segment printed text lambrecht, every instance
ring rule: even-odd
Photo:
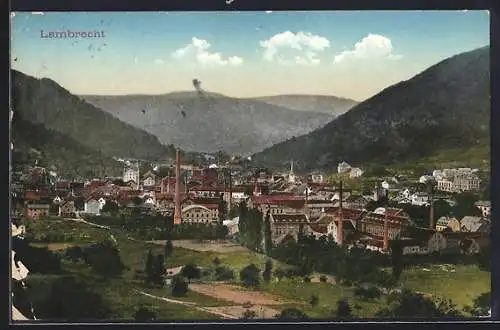
[[[68,38],[104,38],[105,36],[104,31],[73,31],[69,30],[63,31],[48,31],[40,30],[40,37],[43,38],[67,39]]]

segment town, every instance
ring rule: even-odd
[[[288,171],[274,171],[270,169],[249,167],[249,162],[235,157],[223,164],[196,165],[181,161],[181,152],[177,151],[175,161],[161,167],[153,162],[140,165],[140,161],[122,160],[124,177],[108,178],[89,178],[84,181],[54,179],[54,174],[44,167],[33,166],[12,182],[12,204],[13,234],[34,237],[29,228],[35,228],[37,223],[49,222],[53,219],[88,223],[106,229],[114,228],[129,235],[131,230],[127,226],[132,218],[149,219],[135,225],[141,233],[135,238],[147,241],[159,241],[169,239],[205,239],[213,245],[233,244],[246,246],[257,253],[277,257],[277,251],[291,240],[296,242],[307,236],[315,240],[328,239],[339,247],[360,249],[383,255],[392,255],[396,241],[403,256],[476,256],[488,250],[491,221],[491,208],[489,200],[481,200],[486,174],[476,169],[464,168],[437,170],[408,178],[398,174],[368,178],[361,168],[351,166],[346,162],[341,162],[333,173],[320,173],[300,174],[295,172],[293,160]],[[171,283],[173,274],[166,272],[164,276],[165,283]],[[51,242],[51,238],[46,236],[39,241]],[[312,269],[302,270],[305,277]],[[365,179],[369,184],[361,184]]]
[[[11,40],[9,159],[10,285],[11,323],[167,323],[226,322],[230,323],[463,321],[496,318],[498,304],[492,303],[491,237],[495,203],[491,188],[491,104],[490,18],[487,10],[433,11],[235,11],[34,12],[13,10],[10,14]]]

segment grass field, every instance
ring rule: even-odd
[[[194,303],[202,307],[226,307],[233,306],[233,310],[241,310],[238,303],[213,297],[208,293],[204,294],[190,290],[185,298],[172,297],[170,288],[151,288],[144,285],[143,281],[136,278],[137,273],[144,270],[146,257],[150,248],[154,254],[164,253],[164,245],[158,244],[132,241],[122,234],[113,234],[117,241],[120,254],[125,265],[129,267],[122,276],[104,283],[86,265],[63,262],[64,269],[92,283],[113,305],[115,319],[131,319],[138,308],[144,306],[156,312],[158,319],[218,319],[222,317],[186,306],[154,299],[137,293],[134,288],[156,296]],[[337,301],[342,298],[348,298],[354,315],[360,318],[373,317],[377,311],[385,306],[385,297],[372,301],[362,301],[354,296],[353,289],[330,283],[303,283],[301,278],[261,283],[258,291],[267,292],[287,302],[285,305],[263,307],[282,310],[288,307],[299,308],[314,318],[332,318],[335,314]],[[404,270],[400,280],[404,287],[435,296],[450,299],[461,309],[467,305],[471,305],[475,297],[490,290],[490,273],[481,271],[475,266],[456,265],[446,270],[438,266],[427,266],[432,271],[426,271],[422,268],[412,268]],[[221,261],[221,265],[233,268],[237,277],[240,270],[252,262],[263,269],[268,258],[251,251],[226,252],[222,253],[174,247],[172,256],[166,259],[166,269],[192,263],[202,267],[214,267],[213,261],[217,256]],[[52,225],[60,225],[66,230],[85,234],[67,244],[85,246],[109,237],[110,233],[103,229],[91,227],[87,224],[75,222],[52,222]],[[47,246],[56,251],[61,249],[67,243],[36,243],[37,246]],[[319,304],[313,308],[310,304],[312,294],[319,295]],[[289,267],[285,264],[275,261],[273,269]],[[39,275],[29,275],[36,279]],[[45,224],[38,229],[48,226]]]
[[[416,268],[405,270],[401,277],[401,282],[404,283],[404,287],[410,288],[414,290],[430,294],[434,296],[450,299],[461,309],[467,305],[472,305],[474,299],[482,293],[490,292],[491,288],[491,272],[481,271],[476,265],[452,265],[454,266],[444,268],[437,266],[428,267],[429,271],[425,271],[421,268]]]

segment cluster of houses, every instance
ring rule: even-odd
[[[434,229],[412,227],[409,217],[401,208],[379,208],[371,212],[365,209],[361,197],[347,194],[347,197],[342,197],[342,203],[336,198],[329,200],[317,199],[283,195],[279,196],[252,196],[249,201],[250,205],[259,208],[262,214],[269,214],[271,225],[272,240],[274,244],[278,244],[289,235],[296,239],[300,232],[313,235],[318,238],[322,236],[331,236],[339,245],[355,246],[383,252],[388,250],[390,239],[400,238],[402,242],[404,254],[452,253],[457,252],[472,254],[478,253],[480,249],[489,243],[489,234],[491,222],[484,218],[466,216],[460,221],[452,219],[439,219]]]
[[[405,253],[428,253],[447,250],[455,241],[472,240],[471,253],[488,241],[490,206],[488,202],[478,202],[476,206],[481,210],[483,218],[467,217],[461,220],[440,218],[432,229],[414,228],[408,216],[402,209],[380,208],[372,212],[365,210],[369,202],[388,195],[395,182],[383,182],[375,187],[372,195],[366,196],[358,195],[347,189],[338,189],[325,182],[321,174],[313,174],[303,177],[295,175],[292,162],[289,173],[275,174],[265,168],[245,174],[239,169],[213,166],[204,168],[181,163],[182,177],[159,177],[153,170],[140,175],[138,166],[125,168],[122,178],[95,179],[87,182],[57,181],[53,187],[47,187],[45,180],[31,180],[24,191],[13,189],[13,210],[30,218],[38,218],[49,215],[65,217],[73,217],[79,214],[100,215],[109,211],[110,204],[122,210],[138,210],[147,214],[172,215],[178,204],[181,222],[210,224],[219,223],[221,207],[226,206],[226,212],[242,201],[260,210],[263,215],[270,214],[273,243],[277,244],[289,235],[296,237],[301,230],[318,237],[331,235],[338,243],[364,247],[375,250],[384,251],[388,249],[388,241],[397,237],[405,242]],[[429,198],[425,192],[401,188],[393,199],[399,203],[409,203],[422,206],[429,206]],[[238,232],[238,219],[223,219],[233,235]],[[339,164],[339,173],[349,173],[355,170],[344,162]],[[43,169],[33,168],[31,178],[43,175]]]
[[[459,168],[457,169],[451,169],[437,170],[433,171],[432,175],[435,179],[437,183],[437,189],[441,191],[453,193],[458,193],[468,191],[476,191],[480,189],[481,180],[477,173],[480,171],[478,169],[464,168]]]

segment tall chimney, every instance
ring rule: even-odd
[[[434,230],[435,229],[434,218],[434,197],[433,187],[431,184],[430,189],[430,216],[429,214],[430,219],[429,223],[430,229]]]
[[[339,200],[339,219],[337,229],[337,244],[340,246],[344,245],[343,244],[344,237],[343,224],[342,204],[343,200],[343,185],[342,181],[340,181]]]
[[[388,227],[388,217],[387,206],[385,210],[384,223],[383,242],[383,249],[384,251],[388,251],[389,245],[388,238],[389,240]]]
[[[232,172],[230,167],[229,170],[229,194],[228,205],[228,209],[229,213],[231,211],[232,203]]]
[[[180,195],[180,163],[181,159],[180,154],[180,150],[176,150],[176,169],[175,194],[175,203],[174,220],[174,224],[180,224],[182,218],[181,214]]]

